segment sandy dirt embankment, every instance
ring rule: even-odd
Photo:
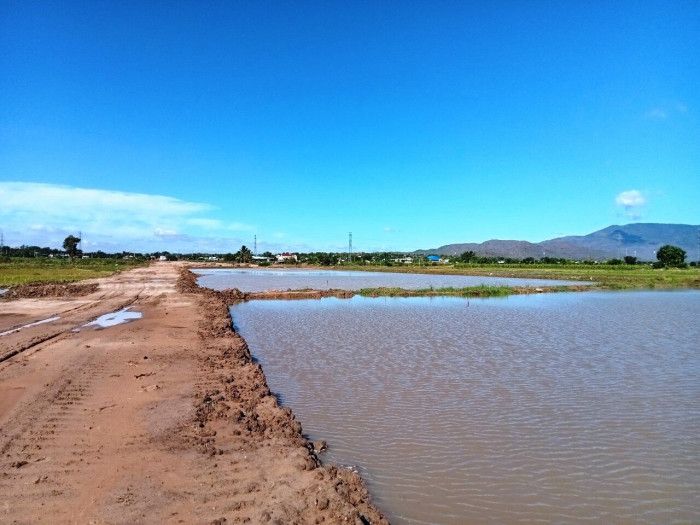
[[[0,301],[0,360],[0,522],[155,523],[387,523],[372,503],[358,475],[346,469],[321,464],[290,410],[279,406],[268,388],[261,367],[252,360],[245,341],[232,331],[227,302],[236,297],[196,288],[193,276],[180,264],[160,263],[90,282],[98,286],[79,297],[44,297]],[[143,314],[142,319],[102,329],[83,326],[90,320],[125,307]]]

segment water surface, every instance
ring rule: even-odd
[[[520,296],[496,299],[422,298],[365,298],[292,301],[254,301],[233,307],[234,322],[264,367],[270,386],[296,414],[309,436],[328,440],[330,461],[358,466],[379,506],[397,523],[698,523],[700,483],[700,409],[700,354],[700,292],[590,292]]]
[[[54,316],[49,318],[41,320],[20,326],[6,331],[0,332],[0,337],[12,334],[20,331],[26,328],[34,327],[43,324],[53,322],[61,318],[58,316]]]
[[[304,289],[308,288],[321,290],[333,288],[348,290],[358,290],[362,288],[385,287],[399,287],[409,289],[452,287],[463,287],[483,285],[500,286],[541,286],[575,284],[591,284],[572,281],[564,281],[541,279],[529,279],[475,276],[424,274],[328,270],[272,269],[200,269],[193,272],[199,275],[198,284],[204,287],[220,290],[234,287],[245,292],[254,292],[270,290]]]
[[[140,312],[134,311],[130,311],[131,307],[127,307],[120,310],[103,315],[92,321],[82,326],[87,327],[94,326],[96,329],[101,328],[106,328],[129,322],[134,320],[141,319],[144,315]]]

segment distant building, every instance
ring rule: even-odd
[[[167,259],[168,258],[164,255],[160,255],[158,259],[160,261],[166,261]]]
[[[285,262],[292,261],[296,262],[297,260],[297,255],[289,252],[283,252],[285,253],[277,254],[276,257],[277,262]]]
[[[436,255],[428,255],[426,259],[430,262],[440,262],[440,256]]]

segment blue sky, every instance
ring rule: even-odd
[[[538,240],[569,234],[584,234],[608,225],[640,221],[698,224],[700,195],[700,5],[696,2],[427,2],[189,2],[167,1],[138,2],[0,1],[0,226],[9,244],[59,244],[67,232],[83,231],[87,249],[234,251],[257,235],[259,249],[343,250],[352,230],[355,250],[406,250],[495,238]]]

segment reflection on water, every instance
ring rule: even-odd
[[[61,318],[58,316],[54,316],[49,318],[41,320],[24,325],[11,329],[6,331],[0,332],[0,337],[12,334],[20,331],[24,329],[36,326],[47,323],[53,322]]]
[[[130,311],[131,307],[127,307],[118,311],[102,315],[93,321],[82,326],[86,327],[93,326],[97,328],[106,328],[129,322],[129,321],[139,319],[143,317],[142,312]]]
[[[264,368],[272,390],[282,394],[283,402],[292,408],[311,437],[329,441],[328,460],[359,466],[379,506],[397,523],[477,523],[558,522],[663,523],[700,522],[697,495],[700,491],[699,339],[700,292],[591,292],[473,300],[450,298],[365,298],[294,301],[254,301],[234,307],[233,319]]]
[[[349,271],[284,269],[280,270],[254,269],[202,269],[193,271],[200,276],[197,283],[201,286],[219,290],[233,288],[246,292],[311,288],[320,290],[332,288],[348,290],[358,290],[362,288],[383,287],[400,287],[408,289],[451,287],[463,287],[483,285],[504,286],[541,286],[571,284],[591,284],[572,281],[562,281],[538,279],[528,279],[450,275]]]

